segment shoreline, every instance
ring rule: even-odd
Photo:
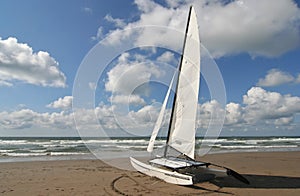
[[[72,160],[76,161],[85,160],[109,160],[122,159],[125,157],[119,156],[122,158],[120,158],[116,155],[113,156],[113,158],[107,158],[107,157],[102,159],[96,158],[98,157],[91,152],[89,153],[77,155],[47,155],[25,156],[0,156],[0,164],[3,163],[25,162],[29,162],[50,161],[65,161]],[[279,149],[281,150],[275,149],[277,150],[267,149],[269,150],[263,149],[265,150],[224,150],[216,151],[212,150],[207,154],[203,156],[199,156],[198,154],[194,154],[201,159],[201,158],[206,156],[215,155],[235,154],[252,153],[275,153],[296,152],[300,152],[300,149]],[[126,157],[124,158],[130,158],[128,157],[130,156]]]
[[[295,151],[291,152],[251,152],[216,154],[208,154],[201,158],[201,160],[228,167],[244,175],[250,181],[250,185],[243,184],[231,177],[227,177],[206,182],[196,184],[190,187],[169,184],[155,178],[150,177],[133,170],[123,170],[113,167],[102,161],[97,159],[85,160],[60,160],[44,161],[22,162],[12,162],[0,163],[0,194],[15,195],[23,194],[24,195],[111,195],[180,195],[199,194],[224,195],[300,195],[300,151]]]

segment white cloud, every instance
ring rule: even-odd
[[[113,112],[114,106],[99,105],[95,110],[96,113],[99,120],[100,125],[105,129],[117,129],[119,128],[118,124],[115,119],[114,117],[114,113]],[[89,124],[91,124],[90,122]]]
[[[168,7],[174,8],[178,7],[183,4],[188,4],[192,5],[193,1],[194,0],[165,0],[168,5]]]
[[[267,75],[263,78],[259,79],[258,83],[256,84],[259,86],[266,87],[277,86],[283,84],[292,82],[295,80],[293,76],[288,73],[282,71],[277,69],[272,69],[268,71]]]
[[[211,3],[199,10],[200,24],[200,31],[202,38],[204,44],[214,56],[221,56],[246,52],[253,56],[264,56],[271,57],[280,55],[299,46],[300,40],[299,31],[300,11],[296,4],[291,0],[281,0],[276,3],[272,3],[268,0],[252,1],[254,0],[244,0],[242,1],[233,1],[225,5],[219,1],[214,1],[217,3]]]
[[[41,51],[34,53],[31,47],[26,44],[22,43],[18,43],[17,39],[12,37],[7,38],[9,39],[3,40],[0,37],[0,79],[2,83],[11,84],[16,80],[31,84],[44,86],[57,87],[66,87],[66,78],[63,72],[59,69],[57,61],[52,57],[47,52]]]
[[[133,94],[129,96],[124,95],[120,95],[112,96],[111,98],[111,102],[114,104],[126,104],[141,105],[145,105],[146,103],[144,99],[139,96],[135,94]]]
[[[9,87],[13,86],[13,84],[9,82],[0,80],[0,86],[5,86]]]
[[[219,103],[215,100],[210,100],[212,101],[208,101],[200,105],[198,105],[198,113],[197,126],[200,128],[206,128],[211,124],[218,124],[223,123],[222,114],[224,114],[224,110]],[[211,118],[214,117],[213,119]]]
[[[130,111],[129,113],[129,117],[133,119],[133,122],[135,122],[135,125],[140,125],[153,127],[156,120],[158,116],[158,108],[157,108],[152,105],[148,105],[141,108],[141,109],[135,112],[136,111]]]
[[[93,12],[92,8],[88,7],[84,7],[83,6],[82,11],[89,14],[92,14]]]
[[[253,87],[246,93],[248,94],[243,96],[243,103],[247,105],[244,107],[245,113],[245,117],[244,115],[245,120],[249,123],[255,123],[259,121],[273,120],[277,123],[284,123],[288,122],[293,118],[295,114],[300,113],[300,97],[294,97],[290,95],[281,95],[280,93],[267,91],[259,87]]]
[[[290,95],[283,95],[279,93],[275,92],[270,92],[263,89],[259,87],[253,87],[248,90],[247,94],[243,96],[243,105],[236,103],[228,103],[225,108],[226,112],[224,126],[228,128],[240,127],[255,126],[259,129],[263,129],[267,126],[271,126],[275,127],[280,126],[291,126],[294,122],[294,117],[298,114],[300,114],[300,97],[294,97]],[[218,102],[214,100],[199,105],[198,111],[200,115],[198,115],[198,127],[203,128],[207,128],[208,124],[214,122],[210,122],[212,114],[222,113],[224,110]]]
[[[147,105],[143,107],[136,111],[131,110],[126,113],[119,114],[117,109],[115,105],[109,105],[101,104],[94,109],[82,109],[76,113],[80,114],[80,118],[76,118],[77,122],[76,122],[80,129],[94,130],[98,128],[93,120],[93,116],[96,114],[97,119],[99,124],[105,131],[120,129],[120,128],[129,133],[138,135],[142,132],[149,132],[154,125],[154,121],[156,120],[158,113],[158,108],[151,105]]]
[[[93,109],[80,109],[76,111],[74,115],[76,119],[76,128],[77,128],[82,131],[83,130],[95,131],[96,134],[97,132],[98,130],[99,132],[99,126],[101,126],[105,131],[113,129],[119,129],[118,123],[117,122],[114,117],[114,113],[113,110],[114,106],[104,105],[105,104],[100,104],[100,105]]]
[[[134,90],[144,84],[148,83],[151,77],[159,77],[161,74],[161,72],[157,66],[150,62],[150,64],[146,63],[143,61],[136,60],[130,61],[130,53],[123,53],[118,59],[117,65],[112,68],[107,74],[108,78],[107,82],[105,83],[105,87],[106,91],[124,95],[129,95],[134,92]],[[147,94],[148,88],[143,88],[145,89],[140,90],[141,94]]]
[[[0,126],[5,129],[23,129],[35,127],[42,128],[49,128],[64,129],[73,128],[74,126],[73,117],[71,114],[67,114],[63,112],[57,113],[40,113],[33,111],[29,109],[21,109],[21,110],[10,112],[0,112]]]
[[[75,125],[73,113],[67,112],[54,112],[50,113],[46,112],[45,113],[41,113],[28,109],[22,109],[15,111],[10,112],[6,111],[0,112],[0,125],[1,129],[5,129],[9,130],[16,129],[26,129],[37,128],[41,130],[46,129],[47,131],[55,129],[63,131],[64,130],[75,130],[77,125],[81,130],[98,130],[99,126],[98,122],[94,122],[95,115],[97,115],[99,122],[104,129],[114,129],[118,128],[118,124],[114,118],[113,109],[112,111],[113,106],[100,105],[94,109],[82,109],[77,113],[80,113],[80,118],[75,119],[77,120],[76,125]]]
[[[72,106],[73,97],[71,96],[66,96],[62,98],[60,98],[57,100],[47,105],[47,107],[52,108],[66,109],[70,109]]]
[[[226,125],[230,125],[239,124],[244,122],[243,115],[244,112],[242,107],[239,105],[241,104],[233,103],[232,102],[226,105],[226,112],[225,123]]]
[[[204,103],[198,106],[198,112],[197,127],[204,129],[211,125],[222,122],[218,117],[212,119],[213,116],[226,112],[225,122],[224,126],[229,129],[240,128],[238,129],[246,128],[250,126],[254,126],[259,130],[263,130],[267,127],[269,128],[281,127],[283,131],[287,128],[295,125],[295,119],[296,115],[300,114],[300,97],[285,95],[275,92],[270,92],[258,87],[252,87],[243,98],[243,104],[233,103],[228,103],[224,109],[215,99]],[[93,109],[81,109],[75,113],[81,117],[76,118],[76,125],[82,130],[98,130],[100,125],[105,131],[122,129],[130,133],[140,134],[150,134],[159,114],[160,108],[154,105],[145,105],[137,110],[130,110],[120,115],[116,105],[106,105],[102,103]],[[64,111],[48,113],[48,112],[41,113],[28,109],[20,108],[16,111],[6,111],[0,112],[0,127],[3,129],[20,129],[41,128],[62,130],[67,129],[76,129],[73,116],[73,113]],[[66,98],[61,98],[56,101],[56,106],[61,108],[65,106],[63,103],[68,102]],[[164,124],[168,123],[170,113],[169,108],[166,112],[166,116]]]
[[[11,113],[5,112],[1,112],[0,115],[0,123],[2,127],[12,129],[21,129],[30,127],[35,123],[33,122],[37,114],[37,113],[32,111],[32,110],[27,109],[23,109],[23,110],[12,112]]]
[[[270,127],[287,126],[293,126],[295,115],[300,114],[300,97],[294,97],[290,95],[285,95],[275,92],[270,92],[258,87],[252,87],[243,98],[243,104],[234,103],[232,102],[227,104],[224,109],[215,99],[198,105],[197,128],[205,129],[210,125],[218,124],[223,122],[220,114],[226,113],[224,124],[225,128],[232,128],[237,127],[241,128],[249,126],[255,126],[259,129],[263,130],[266,126]],[[149,129],[153,127],[159,112],[159,108],[155,107],[152,105],[146,105],[137,111],[129,111],[127,116],[124,117],[123,121],[128,123],[128,128],[143,126],[146,124]],[[168,123],[169,115],[170,111],[168,109],[166,112],[167,119],[164,123]]]
[[[104,19],[108,21],[109,22],[113,23],[116,27],[121,28],[125,27],[126,23],[125,24],[124,20],[118,18],[114,18],[110,15],[106,15]]]
[[[157,57],[157,60],[163,62],[168,63],[172,63],[176,62],[176,58],[174,57],[174,53],[170,52],[171,51],[168,51],[164,52],[161,56]]]
[[[274,123],[276,125],[288,125],[292,123],[294,119],[294,116],[289,116],[291,117],[284,117],[276,119]]]
[[[105,34],[104,36],[103,29],[103,27],[102,26],[97,29],[97,34],[96,35],[91,37],[92,40],[94,41],[98,41],[104,38]]]
[[[88,84],[90,89],[92,90],[96,90],[97,84],[93,82],[89,82]]]
[[[126,36],[121,29],[112,30],[110,33],[112,38],[108,43],[115,44],[128,37],[134,34],[136,47],[143,43],[143,39],[147,39],[147,43],[159,44],[162,46],[181,49],[183,37],[174,36],[170,31],[148,27],[142,31],[136,32],[133,27],[141,26],[154,25],[168,27],[184,33],[188,10],[189,5],[194,4],[198,15],[202,42],[209,50],[211,54],[215,57],[230,55],[241,53],[247,53],[253,56],[264,56],[271,57],[278,56],[299,46],[300,40],[299,26],[300,22],[300,11],[296,4],[291,0],[281,0],[273,4],[268,0],[252,1],[254,0],[232,1],[226,3],[220,0],[207,2],[206,0],[174,1],[167,0],[168,8],[152,1],[135,0],[135,2],[140,12],[140,16],[138,20],[127,24],[124,28],[132,30],[127,32]]]

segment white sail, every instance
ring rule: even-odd
[[[175,73],[171,81],[167,92],[163,103],[157,120],[150,139],[147,149],[148,152],[152,152],[153,150],[155,140],[159,131],[160,130],[163,119],[164,114],[168,100],[173,83],[174,79],[176,73]]]
[[[180,152],[194,159],[195,142],[196,124],[196,119],[197,109],[200,78],[200,43],[198,27],[197,21],[197,17],[195,11],[193,7],[191,7],[186,31],[185,40],[181,62],[179,69],[180,73],[179,74],[174,106],[173,110],[173,114],[171,118],[171,124],[169,136],[168,141],[168,145],[174,148]]]

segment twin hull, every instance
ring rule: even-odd
[[[193,183],[193,179],[191,175],[181,174],[175,171],[170,171],[163,169],[158,168],[151,165],[146,164],[135,159],[131,157],[130,156],[130,160],[132,165],[136,170],[141,172],[152,177],[156,177],[170,183],[181,185],[192,185]]]
[[[132,165],[136,170],[152,177],[156,177],[169,183],[180,185],[192,185],[200,181],[198,179],[213,178],[216,176],[222,177],[227,176],[226,171],[204,167],[202,167],[205,172],[202,172],[199,177],[199,175],[187,174],[178,173],[178,172],[159,168],[139,161],[131,157],[130,156],[130,160]]]

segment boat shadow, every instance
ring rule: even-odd
[[[249,174],[245,175],[242,175],[249,180],[250,184],[245,184],[241,182],[230,176],[222,178],[216,178],[208,181],[211,183],[221,188],[225,187],[238,188],[264,188],[269,189],[267,188],[274,189],[283,189],[287,188],[287,189],[291,188],[296,189],[300,188],[300,177],[277,176],[264,175],[257,175]]]

